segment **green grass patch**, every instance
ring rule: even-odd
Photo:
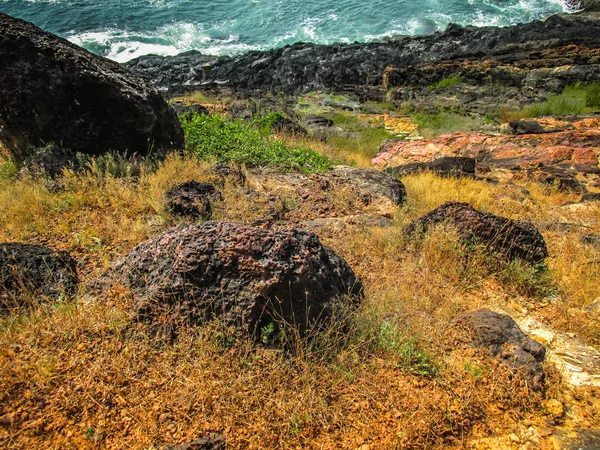
[[[186,148],[201,159],[226,163],[243,164],[249,167],[267,166],[283,171],[298,171],[306,173],[317,172],[323,172],[332,167],[331,160],[307,147],[286,145],[269,134],[269,127],[262,123],[246,123],[240,120],[228,120],[218,115],[196,115],[189,120],[182,118],[182,124],[186,137]]]
[[[449,77],[439,81],[438,83],[429,86],[429,88],[433,90],[433,89],[444,88],[460,84],[464,82],[464,79],[459,75],[455,75],[450,77]]]
[[[545,102],[531,104],[519,111],[506,112],[501,114],[504,121],[508,121],[536,117],[576,115],[594,112],[598,108],[600,108],[600,82],[596,82],[591,84],[585,85],[578,83],[574,85],[565,87],[561,94],[548,96]]]
[[[419,126],[420,131],[423,136],[427,138],[438,136],[440,134],[457,132],[458,131],[472,131],[478,129],[482,124],[482,120],[458,114],[445,112],[438,112],[434,113],[419,113],[412,116],[415,121]]]
[[[378,152],[381,145],[385,140],[398,138],[394,135],[382,128],[369,128],[358,131],[356,136],[349,137],[333,136],[328,138],[328,142],[338,149],[348,152],[351,154],[358,154],[372,159]]]

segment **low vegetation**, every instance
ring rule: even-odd
[[[463,83],[464,79],[459,75],[457,74],[450,77],[441,80],[435,84],[434,84],[428,87],[431,89],[436,89],[445,88]]]
[[[246,123],[240,120],[230,120],[218,115],[196,115],[189,119],[183,119],[182,123],[186,136],[186,146],[189,151],[204,160],[226,163],[244,164],[248,167],[268,166],[284,171],[294,170],[308,173],[324,171],[331,167],[331,162],[325,157],[307,147],[290,146],[270,135],[270,128],[268,122]]]

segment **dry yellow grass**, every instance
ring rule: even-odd
[[[0,434],[0,448],[114,448],[155,449],[161,445],[189,441],[208,431],[224,433],[231,448],[372,448],[464,448],[475,439],[518,432],[524,418],[536,425],[546,424],[542,401],[550,397],[573,403],[593,426],[600,426],[597,390],[570,390],[549,366],[547,392],[531,393],[519,378],[511,380],[494,361],[465,345],[452,325],[456,315],[485,305],[492,286],[522,302],[536,302],[537,298],[517,295],[499,281],[482,254],[459,243],[451,230],[437,229],[419,241],[406,240],[401,226],[448,200],[467,201],[484,210],[514,218],[531,220],[539,226],[556,221],[589,223],[584,232],[600,234],[598,207],[575,211],[560,206],[578,198],[540,185],[496,186],[481,181],[442,179],[428,173],[404,178],[410,203],[397,211],[391,229],[349,228],[344,234],[324,233],[321,240],[343,256],[364,280],[367,291],[363,305],[350,320],[346,336],[332,331],[311,345],[299,343],[296,353],[253,347],[241,338],[229,343],[217,323],[184,331],[174,344],[157,343],[128,318],[126,292],[102,303],[83,298],[37,308],[28,316],[14,314],[0,318]],[[83,175],[66,173],[60,181],[64,188],[53,191],[45,179],[0,180],[0,241],[40,243],[72,251],[82,262],[81,275],[87,281],[138,243],[178,223],[164,209],[163,194],[174,184],[192,179],[209,182],[215,178],[212,166],[190,157],[172,155],[154,170],[144,170],[138,178],[116,178],[94,168]],[[543,231],[552,255],[548,263],[558,289],[550,309],[531,311],[555,327],[577,331],[591,344],[599,345],[598,326],[576,312],[599,296],[597,251],[579,241],[579,231]],[[227,180],[223,189],[224,201],[215,205],[215,219],[249,222],[262,216],[267,206]]]

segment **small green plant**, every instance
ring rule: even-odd
[[[504,267],[498,274],[499,281],[507,288],[511,288],[519,294],[531,297],[545,297],[556,293],[556,288],[553,277],[551,272],[544,263],[540,263],[533,265],[524,262],[519,259],[515,259],[507,263]]]
[[[466,361],[463,363],[463,367],[465,371],[466,372],[473,377],[478,380],[481,380],[483,376],[483,371],[481,367],[474,364],[470,361]]]
[[[471,131],[479,128],[482,120],[450,112],[439,111],[434,113],[429,113],[423,112],[413,115],[413,118],[418,125],[422,135],[425,137],[432,137],[444,133],[450,133],[458,131]]]
[[[439,81],[438,83],[429,86],[429,89],[435,89],[444,88],[460,84],[464,82],[464,80],[461,76],[457,74]]]
[[[274,337],[276,330],[275,324],[271,321],[269,324],[263,327],[261,327],[261,342],[264,344],[271,342]]]
[[[228,120],[218,115],[196,115],[189,119],[183,118],[182,124],[186,137],[186,148],[201,159],[227,163],[243,164],[249,167],[269,166],[282,171],[297,171],[306,173],[327,171],[332,165],[331,161],[324,156],[308,148],[299,146],[290,146],[272,137],[263,125],[254,123],[245,123],[240,120]]]
[[[439,371],[439,367],[433,360],[425,347],[416,336],[407,336],[395,325],[389,321],[383,321],[379,327],[376,339],[376,344],[380,349],[397,357],[400,365],[406,372],[416,375],[437,375]]]
[[[6,161],[0,162],[0,179],[9,181],[17,178],[19,171],[17,164],[11,159],[7,159]]]

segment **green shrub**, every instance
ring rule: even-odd
[[[592,108],[600,108],[600,82],[596,82],[586,87],[586,106]]]
[[[556,293],[556,288],[552,274],[548,267],[543,263],[532,265],[517,259],[507,263],[498,274],[498,278],[504,287],[516,291],[518,294],[530,297],[545,297]]]
[[[444,79],[433,85],[429,86],[430,89],[433,89],[444,88],[460,84],[464,82],[464,79],[459,75],[454,75],[452,76]]]
[[[395,325],[389,321],[383,321],[379,327],[376,339],[376,343],[379,348],[397,358],[400,365],[404,371],[416,375],[437,375],[439,371],[439,367],[433,359],[424,345],[416,336],[407,336]]]
[[[186,148],[201,159],[227,163],[243,164],[249,167],[268,166],[282,171],[321,172],[328,170],[332,165],[328,158],[308,148],[297,146],[289,146],[269,135],[270,125],[263,123],[245,123],[240,120],[228,120],[218,115],[194,115],[190,120],[182,118],[182,124],[186,137]]]
[[[5,180],[12,180],[17,178],[19,171],[18,167],[14,160],[10,159],[5,160],[7,161],[0,161],[0,179]]]

